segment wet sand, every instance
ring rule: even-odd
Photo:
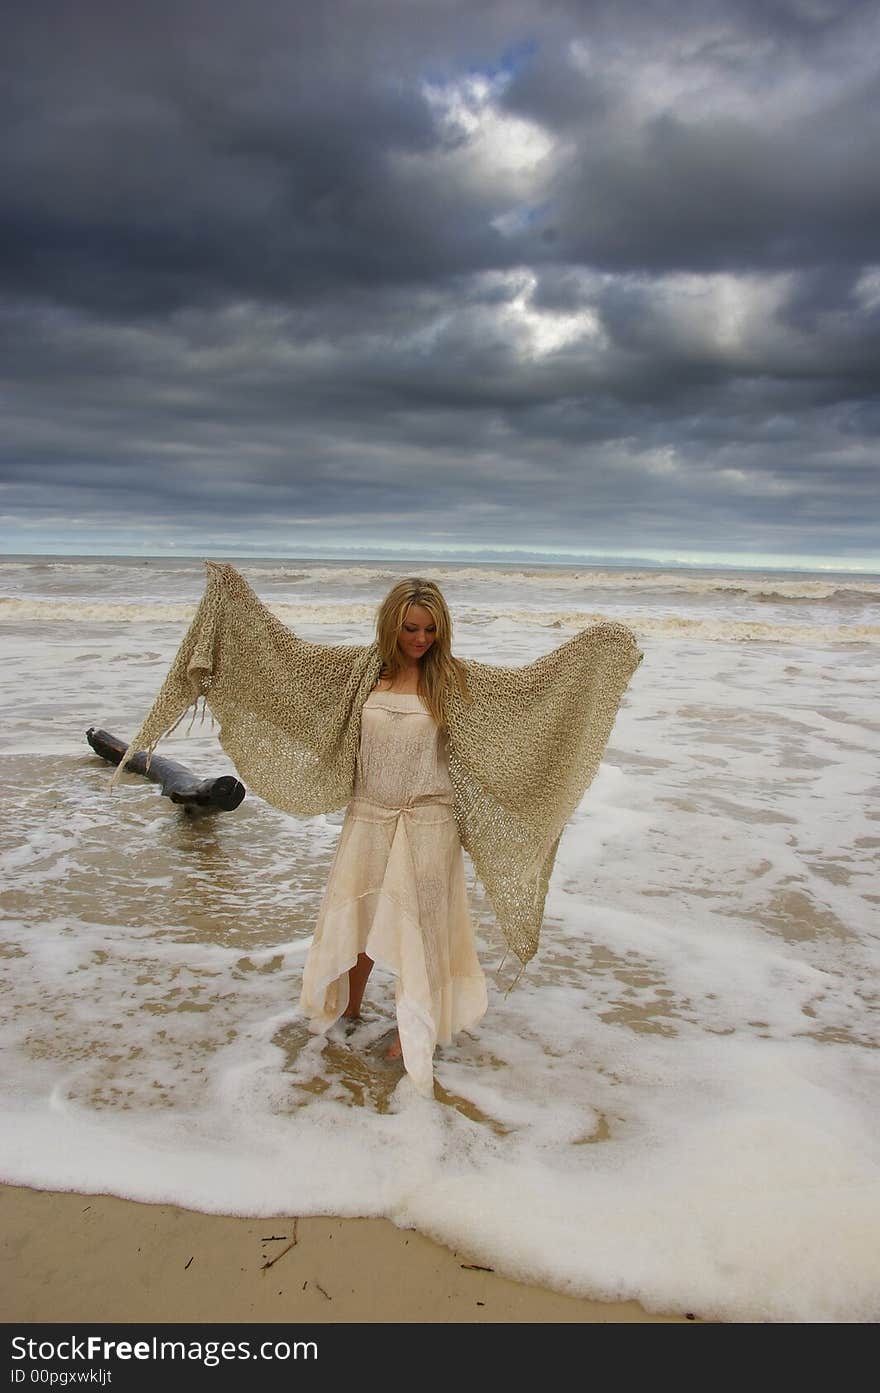
[[[2,1225],[2,1319],[6,1322],[215,1322],[220,1323],[327,1322],[687,1322],[687,1314],[649,1314],[636,1302],[608,1303],[558,1294],[470,1266],[466,1255],[446,1249],[413,1230],[400,1230],[387,1220],[326,1217],[257,1219],[199,1213],[171,1206],[143,1204],[113,1197],[0,1186]]]

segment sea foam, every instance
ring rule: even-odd
[[[876,1124],[880,1077],[873,1004],[878,965],[876,636],[862,596],[840,586],[785,595],[774,578],[669,587],[591,581],[446,568],[458,651],[498,663],[532,662],[593,615],[632,621],[646,655],[623,702],[600,772],[562,837],[539,952],[512,990],[492,912],[466,860],[472,913],[491,991],[488,1015],[436,1055],[436,1100],[421,1099],[379,1047],[393,1020],[393,984],[376,971],[361,1029],[312,1038],[296,1006],[302,968],[343,815],[297,820],[249,795],[234,813],[192,820],[134,775],[110,798],[109,771],[84,742],[90,724],[128,734],[144,715],[189,620],[202,584],[197,564],[135,566],[42,568],[5,586],[1,749],[7,810],[0,835],[6,1011],[0,1024],[1,1178],[21,1184],[117,1194],[218,1212],[384,1214],[510,1276],[567,1291],[729,1320],[870,1321],[880,1317],[880,1144]],[[304,564],[247,574],[279,615],[316,641],[365,642],[393,568],[325,568]],[[232,770],[208,723],[169,740],[162,751],[207,774]]]

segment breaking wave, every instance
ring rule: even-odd
[[[641,613],[625,614],[616,605],[614,615],[597,610],[481,609],[456,606],[455,623],[457,633],[506,623],[571,632],[608,620],[628,625],[640,638],[681,638],[732,643],[759,642],[816,644],[843,643],[880,644],[880,624],[792,624],[717,617],[652,616]],[[23,625],[112,623],[187,626],[194,613],[193,603],[44,600],[0,598],[0,622]],[[332,627],[347,626],[373,634],[376,610],[375,604],[303,604],[271,603],[271,610],[288,626]],[[352,642],[369,641],[365,632],[352,634]]]

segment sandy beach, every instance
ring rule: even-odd
[[[84,1195],[2,1186],[2,1314],[4,1322],[175,1322],[260,1323],[277,1322],[629,1322],[686,1321],[688,1316],[647,1313],[637,1302],[607,1303],[576,1298],[518,1283],[468,1264],[467,1256],[439,1246],[415,1231],[401,1230],[386,1220],[331,1217],[256,1219],[198,1213],[171,1206],[141,1204],[105,1195]]]
[[[192,820],[136,775],[110,796],[108,769],[84,740],[90,724],[122,735],[134,729],[164,676],[204,581],[202,563],[18,559],[1,564],[7,660],[0,675],[4,815],[0,843],[3,985],[0,1177],[3,1181],[6,1321],[321,1322],[714,1320],[742,1322],[877,1320],[880,1173],[875,1119],[880,1065],[871,1005],[876,972],[876,624],[880,579],[442,570],[462,655],[528,665],[597,612],[632,626],[647,654],[596,779],[565,830],[549,890],[540,948],[514,991],[503,978],[497,924],[474,876],[469,901],[491,1001],[484,1020],[435,1052],[435,1099],[420,1097],[382,1050],[396,1010],[391,977],[373,974],[361,1028],[313,1037],[297,1005],[305,962],[343,817],[294,818],[250,793],[235,812]],[[283,622],[319,642],[361,642],[377,596],[398,572],[346,565],[298,566],[267,560],[247,570]],[[170,737],[167,754],[210,777],[231,771],[214,729],[199,723]]]

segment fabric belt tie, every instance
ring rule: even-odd
[[[396,807],[377,804],[370,800],[354,797],[349,804],[349,811],[360,820],[377,823],[396,821],[402,816],[409,819],[413,818],[425,825],[439,825],[449,821],[453,816],[452,810],[453,806],[452,798],[443,795]],[[426,812],[430,813],[431,808],[445,811],[441,816],[422,816]]]

